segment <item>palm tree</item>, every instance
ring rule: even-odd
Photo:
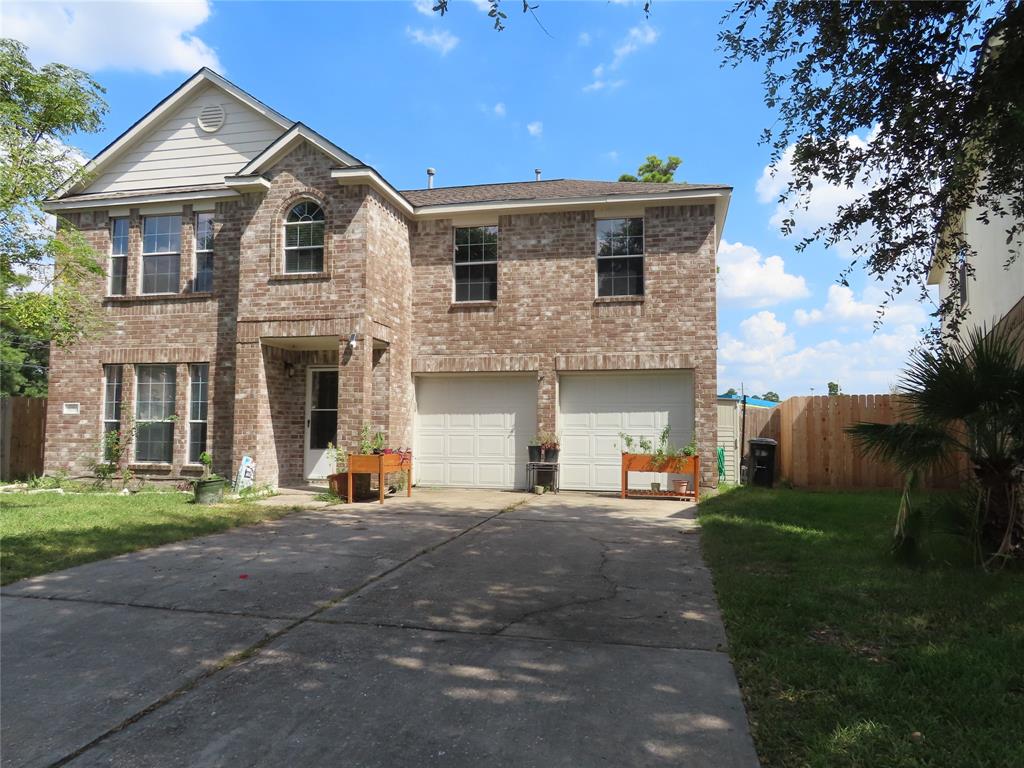
[[[974,495],[971,538],[979,561],[986,567],[1024,555],[1024,344],[1024,327],[1016,326],[985,332],[984,328],[970,330],[966,342],[952,343],[940,351],[920,349],[913,353],[897,392],[901,397],[906,421],[892,424],[860,423],[846,430],[868,454],[894,464],[907,475],[895,530],[896,548],[901,547],[909,535],[907,525],[910,514],[910,490],[924,471],[939,466],[955,467],[958,456],[965,456],[971,471],[967,481]]]

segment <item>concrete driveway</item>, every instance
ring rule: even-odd
[[[19,766],[629,766],[746,767],[757,763],[708,572],[702,563],[692,505],[564,493],[539,497],[480,491],[417,491],[411,499],[303,511],[279,520],[124,556],[13,584],[2,590],[2,766]]]

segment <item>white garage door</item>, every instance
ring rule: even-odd
[[[415,431],[414,466],[417,482],[426,485],[504,488],[525,488],[525,468],[528,442],[536,430],[537,382],[534,376],[422,377],[416,381],[417,410]]]
[[[694,433],[694,399],[692,370],[613,374],[566,374],[559,378],[560,396],[561,486],[566,489],[589,490],[619,490],[621,466],[620,432],[630,435],[636,440],[643,435],[656,444],[660,432],[666,424],[671,426],[669,443],[679,449],[689,443]],[[666,482],[664,476],[634,474],[630,476],[631,487],[650,479]]]

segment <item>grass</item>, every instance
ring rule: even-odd
[[[243,501],[211,505],[195,505],[188,494],[150,492],[126,496],[111,494],[5,494],[0,497],[0,585],[25,578],[120,554],[215,532],[280,516],[290,511],[287,507],[260,506]]]
[[[700,504],[704,554],[712,570],[727,629],[731,653],[749,711],[757,750],[764,766],[890,767],[1024,766],[1024,574],[1020,570],[987,575],[962,562],[946,562],[915,569],[896,563],[887,552],[898,498],[895,493],[823,493],[745,488],[728,492]]]

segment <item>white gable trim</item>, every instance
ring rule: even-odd
[[[87,179],[95,176],[102,167],[110,162],[131,145],[136,139],[200,88],[208,84],[212,84],[279,126],[284,130],[289,129],[294,123],[211,70],[204,67],[187,80],[86,164],[82,176]],[[65,184],[55,193],[54,197],[60,197],[72,191],[76,185]],[[80,178],[77,184],[83,183]]]
[[[339,163],[346,166],[359,166],[363,165],[360,161],[305,125],[300,122],[294,124],[290,129],[254,158],[238,172],[238,176],[258,175],[271,167],[300,141],[306,141],[312,144],[329,157]]]
[[[202,200],[207,201],[236,198],[240,196],[239,192],[226,187],[222,189],[213,189],[185,191],[141,192],[136,195],[124,195],[87,199],[49,200],[44,203],[43,209],[48,212],[131,206],[136,206],[144,204],[181,202],[185,203]]]

